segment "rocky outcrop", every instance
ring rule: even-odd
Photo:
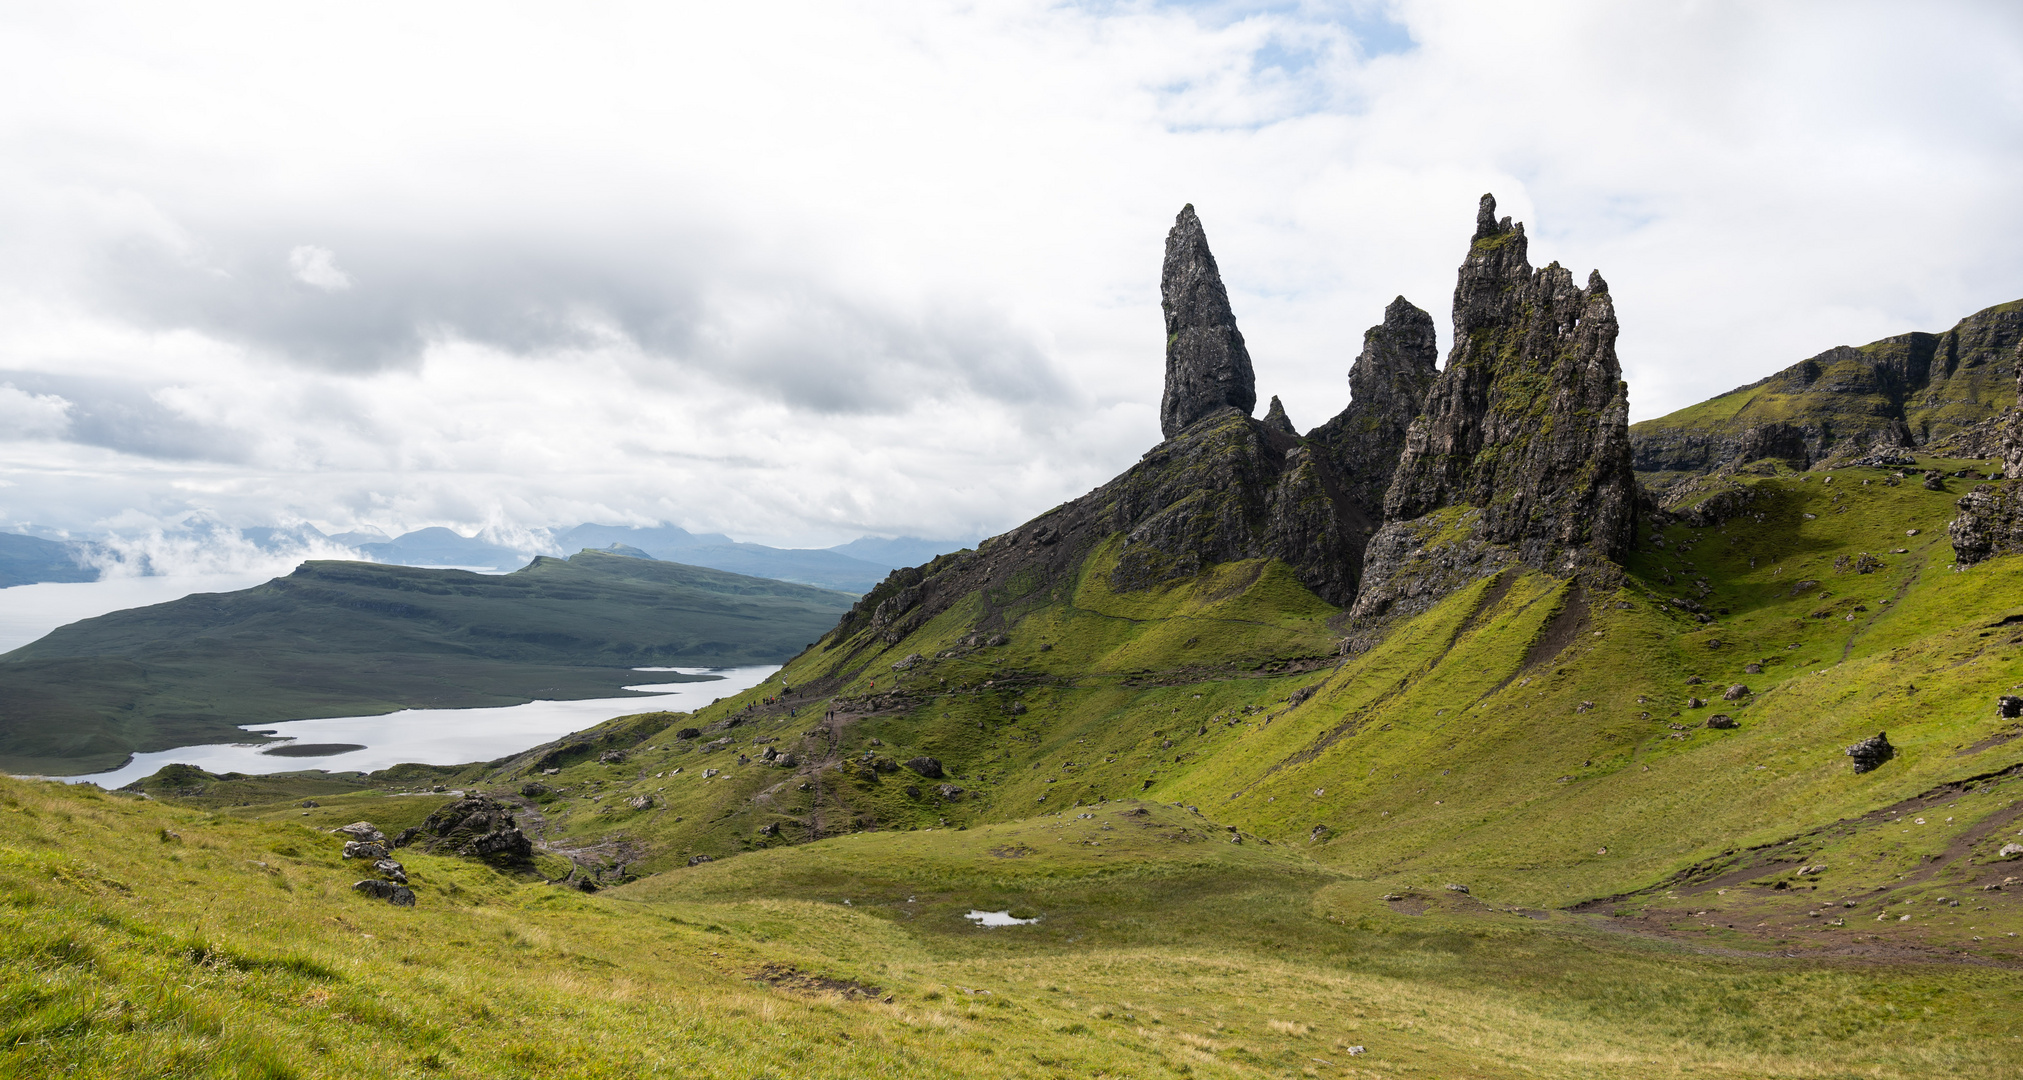
[[[532,857],[532,843],[517,826],[514,816],[506,805],[489,796],[480,794],[464,797],[436,810],[419,826],[404,830],[394,841],[396,847],[414,846],[428,852],[486,859],[503,862],[524,862]]]
[[[1404,612],[1398,602],[1410,598],[1409,610],[1422,610],[1464,581],[1491,573],[1506,562],[1498,548],[1530,567],[1568,574],[1590,563],[1622,559],[1633,541],[1636,491],[1627,432],[1627,390],[1614,349],[1618,324],[1606,284],[1597,271],[1582,289],[1557,262],[1536,271],[1529,264],[1523,226],[1495,216],[1494,197],[1484,195],[1468,255],[1460,269],[1454,300],[1454,344],[1407,435],[1384,504],[1385,527],[1370,544],[1354,614],[1360,621]],[[1410,564],[1427,559],[1449,569],[1432,582]]]
[[[1297,437],[1298,433],[1287,414],[1279,398],[1275,395],[1271,398],[1267,414],[1262,423],[1267,429],[1283,435]]]
[[[1181,210],[1166,242],[1161,288],[1166,334],[1166,376],[1161,408],[1161,424],[1163,436],[1171,439],[1192,424],[1218,411],[1232,408],[1248,418],[1256,402],[1253,367],[1199,219],[1190,203]]]
[[[2023,339],[2023,300],[1975,312],[1944,333],[1912,333],[1893,336],[1859,347],[1837,346],[1746,386],[1672,414],[1640,423],[1631,429],[1635,468],[1643,473],[1706,472],[1731,464],[1772,456],[1804,469],[1832,456],[1894,448],[1980,447],[1974,431],[1997,417],[2011,403],[2009,358]]]
[[[2023,473],[2023,344],[2019,344],[2014,354],[2016,408],[2007,414],[2006,426],[1999,434],[2005,480],[1976,486],[1957,502],[1959,513],[1948,529],[1958,565],[1973,565],[1996,555],[2023,552],[2023,482],[2017,478]]]

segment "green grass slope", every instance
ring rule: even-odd
[[[309,562],[289,576],[238,593],[202,595],[80,621],[0,658],[0,770],[77,774],[116,766],[131,752],[244,737],[237,724],[391,711],[400,708],[510,705],[534,699],[616,695],[634,666],[721,666],[786,660],[830,626],[852,601],[846,594],[695,567],[586,552],[567,560],[541,559],[515,573],[497,576],[362,563]]]
[[[1826,927],[1833,917],[1806,919],[1808,948],[1845,951],[1884,946],[2020,960],[2011,891],[1982,890],[2023,869],[1998,853],[2017,837],[2009,785],[2023,761],[2023,723],[1998,716],[1994,699],[2023,683],[2023,635],[2003,620],[2023,615],[2023,590],[2013,558],[1955,571],[1943,531],[1959,491],[1933,492],[1873,468],[1743,477],[1708,484],[1707,502],[1646,529],[1618,590],[1588,596],[1540,573],[1507,573],[1478,582],[1354,657],[1334,655],[1337,614],[1270,562],[1234,563],[1164,588],[1118,595],[1108,587],[1114,541],[995,630],[979,627],[991,598],[974,595],[895,643],[868,629],[809,651],[751,694],[643,726],[622,761],[587,755],[546,776],[523,760],[492,778],[507,786],[538,778],[537,804],[550,840],[616,879],[866,829],[969,827],[1136,796],[1186,805],[1364,879],[1394,883],[1459,882],[1500,903],[1559,908],[1625,895],[1639,918],[1665,916],[1645,901],[1686,884],[1679,903],[1703,910],[1698,884],[1751,867],[1762,901],[1795,917],[1853,897],[1914,898],[1972,888],[1993,913],[1987,921]],[[1885,729],[1899,754],[1879,771],[1854,776],[1843,748]],[[1908,834],[1889,811],[1928,806],[1937,790],[1966,800]],[[1862,852],[1792,881],[1834,843]],[[945,775],[921,777],[906,762],[935,757]],[[767,763],[766,751],[795,755],[791,767]],[[1732,730],[1705,726],[1715,714],[1734,718]]]
[[[2023,1067],[2015,973],[1983,966],[1770,959],[1628,938],[1593,917],[1504,910],[1443,889],[1392,893],[1254,834],[1232,834],[1183,809],[1137,802],[959,830],[859,834],[707,864],[589,897],[451,858],[402,853],[420,902],[405,910],[355,894],[325,807],[296,822],[254,820],[46,783],[0,780],[0,1075],[125,1077],[751,1077],[774,1076],[1012,1077],[1517,1076],[1556,1077],[2006,1077]],[[1037,923],[984,930],[963,917],[969,909],[1008,909]],[[382,826],[425,812],[426,799],[375,807]]]

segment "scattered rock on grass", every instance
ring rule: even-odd
[[[385,858],[389,852],[383,843],[354,840],[346,840],[341,857],[348,859],[369,859],[376,860]]]
[[[390,881],[375,879],[360,880],[353,886],[354,890],[372,898],[383,899],[395,906],[406,907],[415,907],[416,897],[412,890],[406,886]]]
[[[1886,732],[1880,732],[1875,736],[1861,741],[1848,747],[1845,752],[1853,761],[1853,771],[1857,774],[1871,771],[1895,756],[1895,749],[1886,738]]]
[[[1466,885],[1450,883],[1444,887],[1449,891],[1456,892],[1465,895],[1469,895],[1469,889]]]
[[[383,844],[386,840],[384,834],[369,822],[361,821],[332,830],[336,834],[348,837],[353,840]]]
[[[1707,719],[1705,727],[1719,729],[1738,729],[1740,724],[1727,714],[1717,714]]]
[[[1751,695],[1752,691],[1749,687],[1743,684],[1733,684],[1723,693],[1723,699],[1732,701],[1740,700]]]
[[[938,779],[944,775],[941,763],[935,758],[924,756],[920,756],[906,762],[906,767],[919,775],[931,779]]]

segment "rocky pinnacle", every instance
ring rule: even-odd
[[[1257,402],[1252,364],[1235,321],[1219,271],[1191,203],[1181,210],[1166,242],[1161,288],[1167,343],[1165,385],[1161,409],[1162,434],[1169,439],[1199,419],[1226,408],[1234,408],[1248,416]]]

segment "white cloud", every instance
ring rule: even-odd
[[[1184,201],[1201,210],[1267,395],[1309,427],[1341,408],[1361,333],[1399,292],[1444,318],[1479,193],[1490,189],[1530,230],[1533,257],[1607,275],[1625,325],[1621,345],[1636,416],[1659,415],[1836,344],[1946,325],[1978,308],[2023,296],[2023,200],[2023,16],[2005,5],[1485,4],[1432,0],[1339,5],[948,3],[600,6],[593,9],[358,5],[319,14],[261,6],[59,5],[0,14],[0,159],[0,372],[46,433],[0,451],[0,519],[74,528],[203,512],[241,523],[529,529],[584,520],[661,520],[773,542],[831,543],[862,532],[995,532],[1109,478],[1156,440],[1161,347],[1156,277],[1164,232]]]
[[[351,277],[336,264],[334,251],[314,245],[299,245],[289,251],[288,262],[292,275],[298,281],[329,292],[349,290],[353,284]]]
[[[0,440],[45,439],[63,436],[69,427],[71,403],[59,395],[30,393],[19,389],[11,383],[0,383]]]

